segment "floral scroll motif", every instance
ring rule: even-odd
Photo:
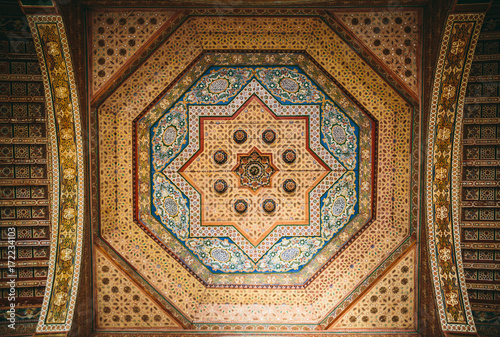
[[[438,67],[434,86],[430,122],[427,191],[427,211],[430,237],[429,243],[432,254],[431,260],[438,305],[442,312],[441,321],[444,330],[465,331],[475,331],[466,294],[460,251],[459,240],[457,232],[457,205],[453,202],[457,175],[459,154],[455,153],[460,136],[461,122],[465,89],[478,33],[483,15],[451,15],[448,19],[445,37],[442,44]]]
[[[49,136],[51,140],[53,186],[52,191],[52,228],[51,253],[46,292],[37,331],[70,331],[78,285],[82,243],[84,186],[82,140],[78,100],[68,45],[61,16],[53,16],[27,16],[37,49],[45,85],[45,92],[49,122]]]

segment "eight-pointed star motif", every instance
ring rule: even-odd
[[[309,211],[309,192],[330,172],[330,168],[323,163],[309,148],[308,131],[308,119],[304,117],[278,117],[256,96],[252,96],[235,114],[232,118],[224,117],[200,118],[200,138],[202,142],[199,150],[188,164],[181,169],[181,174],[201,193],[202,203],[202,226],[224,226],[231,225],[238,229],[252,244],[257,245],[278,225],[306,225],[310,224]],[[233,133],[241,129],[245,130],[248,138],[244,143],[239,144],[234,140]],[[266,143],[261,135],[268,129],[273,129],[277,136],[273,143]],[[276,210],[270,214],[263,210],[263,202],[268,199],[276,201]],[[223,164],[217,163],[213,157],[214,152],[223,150],[229,156]],[[233,205],[239,200],[245,200],[249,208],[243,213],[235,212]],[[283,158],[283,153],[292,148],[298,158],[292,163],[287,163]],[[297,189],[291,193],[283,189],[283,184],[289,178],[296,182]],[[214,182],[221,179],[227,183],[227,191],[220,193],[214,189]]]

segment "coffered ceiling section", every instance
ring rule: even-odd
[[[100,140],[96,146],[99,202],[93,203],[101,221],[96,224],[96,253],[106,257],[106,267],[96,259],[95,269],[97,325],[99,330],[147,329],[144,320],[167,319],[173,323],[154,325],[154,330],[203,329],[256,330],[370,329],[415,330],[415,251],[419,182],[419,109],[403,98],[415,96],[394,90],[408,86],[377,58],[366,60],[359,56],[366,48],[360,41],[353,46],[345,42],[352,37],[334,14],[312,10],[197,10],[162,13],[163,24],[142,37],[156,48],[135,49],[126,62],[114,61],[115,81],[96,95],[96,131]],[[154,308],[128,312],[109,319],[111,303],[119,303],[128,293],[108,291],[109,286],[123,287],[124,279],[139,288],[130,297],[140,291]],[[98,32],[109,17],[120,20],[126,13],[101,10],[92,14],[90,39],[104,41],[103,50],[114,43],[115,22],[106,36]],[[100,57],[92,45],[90,81],[94,83],[100,71]],[[405,298],[385,309],[385,299],[389,293]],[[121,270],[119,277],[109,273],[110,267]],[[419,42],[414,38],[411,48],[419,48]],[[144,17],[129,11],[127,17]],[[415,12],[400,13],[405,19]]]

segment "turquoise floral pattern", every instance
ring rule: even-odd
[[[214,271],[235,272],[249,272],[254,271],[254,264],[244,253],[244,252],[235,245],[225,240],[214,238],[207,238],[205,239],[194,239],[189,241],[187,245],[202,261],[206,265],[210,266]]]
[[[189,220],[190,212],[187,199],[182,193],[170,180],[160,173],[156,173],[153,178],[155,189],[153,193],[153,204],[156,209],[155,213],[158,215],[162,223],[167,227],[181,240],[186,240],[189,235]]]
[[[267,272],[284,272],[297,270],[311,259],[324,244],[324,240],[320,238],[308,237],[294,237],[296,238],[284,239],[275,245],[257,264],[257,270]]]
[[[357,143],[356,130],[344,113],[339,110],[334,104],[333,102],[325,102],[322,109],[321,130],[323,137],[323,141],[330,153],[336,157],[349,170],[355,169],[357,162]]]
[[[257,79],[277,98],[283,102],[298,103],[322,103],[325,99],[325,95],[304,75],[296,71],[297,70],[284,67],[275,67],[271,68],[257,68],[255,71]]]
[[[160,171],[165,167],[183,150],[187,143],[188,122],[187,121],[187,108],[185,104],[179,103],[173,108],[159,121],[158,125],[152,128],[152,135],[151,140],[153,149],[152,154],[152,163],[156,171]]]
[[[220,69],[213,70],[207,75],[202,77],[194,84],[192,88],[185,96],[185,101],[194,104],[218,104],[223,102],[227,102],[235,96],[250,80],[253,74],[253,68],[218,68]]]
[[[324,240],[329,240],[340,230],[345,226],[355,212],[354,208],[357,202],[356,191],[356,180],[354,172],[349,171],[335,184],[330,188],[323,200],[323,204],[321,208],[321,234]]]

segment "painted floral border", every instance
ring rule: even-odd
[[[78,288],[82,247],[84,203],[84,170],[81,126],[79,104],[71,58],[63,21],[61,15],[27,15],[37,52],[43,78],[49,123],[48,135],[50,140],[50,151],[51,161],[49,169],[52,173],[51,216],[51,249],[46,289],[40,317],[36,332],[59,331],[70,331]]]
[[[461,174],[460,157],[461,130],[465,93],[470,69],[484,14],[453,14],[448,17],[439,55],[434,82],[429,120],[426,187],[426,209],[431,266],[436,298],[441,323],[443,331],[462,331],[472,332],[476,331],[468,298],[464,276],[460,245],[459,216],[459,182]]]

